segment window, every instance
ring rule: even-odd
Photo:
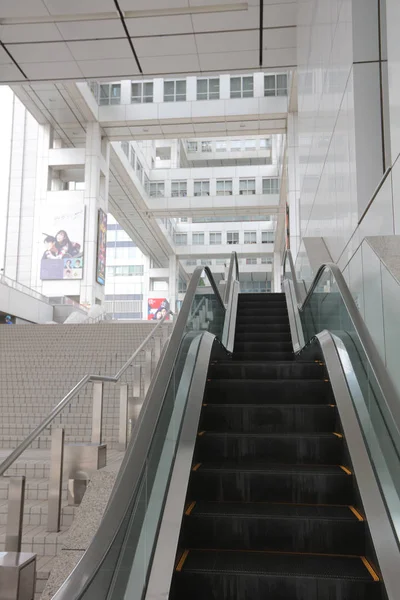
[[[231,151],[234,152],[240,152],[242,148],[242,142],[239,140],[235,140],[231,141]]]
[[[188,221],[188,217],[182,217],[178,219],[180,220],[179,221],[182,223],[187,223]]]
[[[261,259],[261,263],[264,264],[272,264],[273,262],[273,258],[271,257],[262,257]]]
[[[186,80],[175,80],[171,81],[164,81],[164,102],[171,102],[186,101]]]
[[[224,141],[217,141],[216,144],[216,152],[226,152],[227,148],[227,143]]]
[[[143,276],[144,272],[144,265],[128,265],[126,266],[111,266],[107,267],[107,275],[111,277],[118,276]]]
[[[270,138],[266,138],[268,139],[261,139],[260,142],[260,149],[270,149],[272,146],[272,139]]]
[[[201,265],[204,266],[211,266],[212,264],[212,260],[204,259],[205,260],[201,260]]]
[[[263,231],[261,235],[262,235],[262,242],[263,244],[268,243],[274,243],[275,234],[274,231]]]
[[[193,260],[190,259],[186,260],[186,265],[189,266],[196,266],[197,264],[197,260]]]
[[[275,74],[271,75],[264,75],[264,96],[287,96],[287,74]]]
[[[134,150],[132,146],[130,146],[130,156],[129,154],[130,163],[133,169],[135,169],[136,159],[135,151]]]
[[[171,188],[171,196],[174,197],[186,197],[187,195],[187,181],[172,181]]]
[[[187,245],[187,233],[175,233],[174,238],[175,244],[178,245]]]
[[[216,192],[217,196],[230,195],[232,195],[232,180],[217,180],[216,185]]]
[[[100,90],[99,105],[115,105],[120,104],[121,100],[121,84],[100,84]]]
[[[219,232],[210,232],[210,245],[220,245],[222,242],[222,234]]]
[[[246,258],[246,265],[253,265],[257,264],[257,258]]]
[[[156,160],[171,160],[171,156],[172,150],[171,146],[162,146],[157,148],[156,149]]]
[[[132,82],[131,87],[131,103],[153,103],[153,82]]]
[[[256,142],[253,138],[253,140],[245,140],[245,150],[248,151],[255,151],[256,149]]]
[[[255,193],[255,179],[240,179],[239,184],[239,194],[242,195],[254,195]]]
[[[137,158],[136,166],[137,176],[142,184],[143,181],[143,167],[139,159]]]
[[[210,182],[207,180],[203,181],[195,181],[194,184],[194,196],[209,196],[210,194]]]
[[[127,142],[121,142],[121,147],[124,153],[128,158],[129,156],[129,143]]]
[[[262,183],[263,189],[263,194],[278,194],[279,192],[279,179],[277,178],[269,178],[267,179],[263,179]]]
[[[218,258],[220,259],[216,259],[216,265],[226,265],[226,263],[228,263],[230,259],[228,258]]]
[[[244,234],[244,243],[247,244],[256,244],[257,242],[257,232],[255,231],[245,231]]]
[[[230,82],[230,98],[240,98],[253,97],[254,93],[254,89],[253,76],[246,76],[242,77],[231,77]]]
[[[219,99],[220,95],[220,87],[219,78],[214,78],[210,79],[197,79],[197,100],[206,100]]]
[[[152,197],[164,197],[165,188],[164,183],[165,182],[151,182],[149,186],[149,196]]]
[[[234,245],[239,244],[239,232],[227,232],[227,244]]]
[[[201,144],[201,151],[204,152],[211,152],[212,150],[212,148],[211,141],[202,141]]]
[[[195,141],[188,141],[187,144],[187,151],[190,152],[197,152],[198,150],[198,143]]]
[[[192,244],[195,245],[204,245],[204,233],[193,233],[192,236]]]

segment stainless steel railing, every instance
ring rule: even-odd
[[[91,444],[102,444],[103,428],[103,415],[104,383],[117,384],[126,371],[133,365],[134,370],[133,383],[133,396],[140,399],[142,386],[145,396],[149,388],[153,372],[160,358],[163,346],[167,341],[168,336],[166,328],[162,328],[163,337],[157,337],[157,333],[168,318],[167,314],[151,331],[145,339],[114,376],[105,376],[93,374],[86,374],[62,399],[24,440],[20,443],[0,465],[0,477],[4,474],[38,437],[88,384],[93,383]],[[50,474],[49,483],[48,506],[48,531],[59,531],[60,516],[61,485],[63,469],[64,439],[64,431],[58,428],[52,430]],[[22,521],[20,516],[23,511],[24,477],[11,477],[10,482],[13,492],[13,498],[8,511],[8,521],[6,539],[6,549],[20,551]],[[120,450],[125,450],[129,441],[128,398],[128,384],[120,383],[120,390],[119,433],[118,446]],[[134,364],[136,359],[145,351],[145,365]],[[148,348],[149,343],[154,340],[154,348]],[[18,504],[21,509],[17,511],[12,507]],[[19,550],[18,548],[15,539],[19,539]]]

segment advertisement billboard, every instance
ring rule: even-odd
[[[101,209],[99,209],[98,216],[98,226],[97,249],[97,274],[96,278],[98,283],[105,286],[106,253],[107,222],[107,214]]]
[[[165,316],[166,312],[170,310],[170,306],[169,301],[165,298],[148,298],[148,320],[160,320]],[[166,319],[169,320],[169,314]]]
[[[84,208],[81,203],[69,203],[63,206],[52,202],[44,208],[41,220],[42,240],[44,251],[41,258],[40,275],[41,280],[51,280],[82,279],[84,259],[83,253],[84,221]]]

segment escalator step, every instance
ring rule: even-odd
[[[319,405],[311,404],[307,405],[277,404],[262,405],[252,404],[206,404],[203,408],[201,425],[200,430],[215,431],[258,433],[305,433],[315,431],[322,433],[335,431],[337,416],[336,405]]]
[[[303,505],[291,504],[194,502],[190,506],[185,517],[182,545],[186,547],[246,550],[268,550],[288,552],[307,552],[357,554],[365,554],[365,523],[361,514],[355,509],[348,506],[339,506]]]
[[[219,362],[211,365],[209,371],[209,378],[215,379],[219,378],[224,379],[311,379],[323,379],[325,375],[324,367],[316,363],[285,362],[277,363],[271,362],[267,363],[263,362],[256,363],[252,362],[233,363],[231,362]]]
[[[288,318],[288,313],[286,307],[277,307],[268,305],[267,309],[263,307],[259,308],[255,307],[249,308],[245,308],[239,307],[237,313],[239,318],[248,317],[279,316]]]
[[[215,458],[245,461],[263,460],[267,463],[277,464],[276,463],[296,465],[305,464],[335,465],[343,463],[343,440],[332,433],[290,434],[220,433],[206,431],[201,433],[196,446],[195,462],[205,462],[214,460]]]
[[[253,323],[244,322],[242,324],[238,322],[235,330],[235,334],[245,333],[249,333],[253,332],[266,334],[276,332],[280,332],[290,334],[290,325],[288,320],[279,323],[275,319],[270,322],[265,322],[267,323],[257,321]]]
[[[237,326],[241,327],[242,326],[263,324],[268,325],[268,324],[289,326],[289,320],[287,315],[269,315],[264,313],[264,315],[245,315],[237,314]]]
[[[258,600],[264,598],[271,600],[295,599],[300,600],[377,600],[380,596],[380,587],[360,556],[345,556],[306,554],[293,554],[261,552],[249,552],[193,549],[189,551],[176,579],[175,597],[199,600],[215,600],[225,598],[232,600]]]
[[[262,301],[244,301],[239,299],[238,306],[238,312],[245,310],[261,309],[265,312],[268,312],[273,309],[287,310],[286,300],[280,301],[268,302],[267,304]]]
[[[250,464],[243,464],[237,461],[224,461],[219,463],[198,463],[191,475],[190,486],[190,497],[199,500],[226,502],[279,502],[325,504],[352,504],[354,500],[352,478],[340,466],[306,465],[274,465],[254,462]]]
[[[290,361],[294,360],[294,354],[291,352],[235,352],[233,355],[233,360],[236,361]]]
[[[239,353],[254,352],[259,353],[282,352],[286,352],[290,354],[293,350],[292,342],[282,341],[284,342],[270,341],[251,341],[249,342],[235,341],[234,350],[234,354]]]
[[[214,379],[207,383],[204,403],[214,402],[220,404],[224,403],[231,404],[237,403],[242,404],[248,402],[252,404],[273,404],[280,403],[291,404],[300,403],[309,404],[313,403],[320,404],[334,403],[332,389],[329,382],[321,380],[301,380],[291,379],[287,380],[279,379],[273,380],[253,379],[232,379],[228,380]]]
[[[284,332],[276,331],[278,332],[269,332],[251,331],[253,332],[245,331],[237,332],[236,331],[235,340],[236,343],[242,342],[240,343],[253,342],[251,343],[260,342],[284,342],[291,343],[291,336],[290,331]]]

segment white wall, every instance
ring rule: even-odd
[[[365,215],[375,189],[382,179],[385,165],[383,160],[381,122],[382,113],[379,91],[379,68],[377,0],[300,0],[298,15],[298,160],[300,199],[298,206],[300,225],[300,237],[322,237],[333,259],[344,269],[366,235],[386,235],[399,232],[398,203],[394,201],[395,187],[400,188],[399,172],[396,164]],[[396,109],[399,63],[396,57],[391,63],[389,49],[389,70],[392,74],[391,130],[400,132],[400,111]],[[387,0],[393,14],[391,25],[393,52],[399,55],[398,28],[392,23],[400,24],[400,13],[397,0]],[[392,142],[392,156],[396,159],[400,151],[400,135],[398,142]]]

